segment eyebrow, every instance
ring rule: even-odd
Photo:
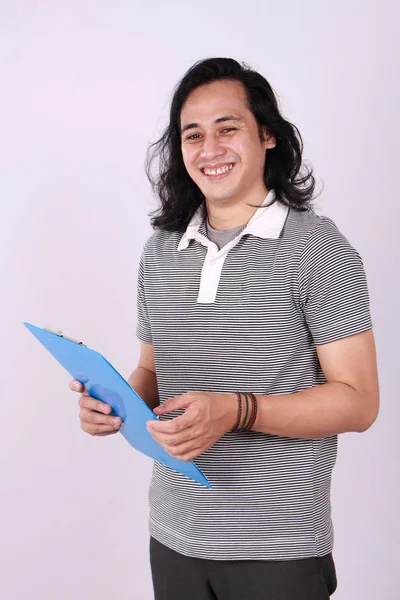
[[[240,118],[230,115],[225,115],[223,116],[218,118],[214,120],[215,125],[216,124],[228,121],[242,122],[244,120]],[[199,127],[199,123],[189,123],[182,128],[181,133],[182,134],[187,130]]]

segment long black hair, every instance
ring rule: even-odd
[[[273,90],[266,79],[247,65],[230,58],[210,58],[195,63],[186,73],[174,90],[170,110],[170,121],[161,138],[150,146],[146,155],[145,169],[155,195],[161,203],[158,209],[152,213],[151,225],[155,228],[171,231],[184,231],[195,212],[204,200],[204,195],[186,171],[181,150],[180,116],[183,105],[191,92],[199,86],[221,80],[237,81],[243,84],[246,93],[249,107],[257,122],[261,140],[265,127],[276,139],[276,147],[267,150],[268,154],[264,169],[264,180],[266,188],[275,190],[276,199],[291,207],[300,210],[310,210],[315,184],[312,168],[305,168],[304,174],[302,160],[303,143],[299,129],[281,116]]]

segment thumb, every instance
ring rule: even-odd
[[[168,399],[161,405],[154,409],[154,413],[157,415],[165,414],[182,408],[186,408],[190,404],[192,400],[187,393],[182,395]]]
[[[88,395],[88,393],[85,388],[84,384],[77,380],[72,380],[69,385],[69,386],[71,390],[79,392],[84,395]]]

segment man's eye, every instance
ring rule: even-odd
[[[188,136],[187,135],[186,140],[195,140],[199,139],[200,135],[201,134],[192,134]],[[229,133],[232,131],[234,131],[238,129],[233,127],[227,127],[229,128],[224,128],[222,131],[222,133],[226,133],[225,132]]]

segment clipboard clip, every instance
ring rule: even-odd
[[[73,342],[79,345],[81,345],[85,347],[87,347],[83,342],[79,342],[79,341],[64,335],[63,334],[61,330],[59,331],[54,331],[48,328],[42,328],[46,331]]]

